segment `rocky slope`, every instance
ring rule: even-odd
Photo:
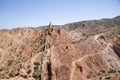
[[[0,30],[0,80],[120,80],[120,18],[119,16],[112,19],[105,19],[97,20],[85,21],[67,24],[59,26],[60,25],[51,25],[51,24],[47,26],[39,28],[19,28],[7,30],[8,29]]]

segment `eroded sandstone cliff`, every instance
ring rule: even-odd
[[[86,21],[75,23],[68,24],[60,26],[50,25],[40,28],[19,28],[8,30],[0,30],[0,80],[120,80],[120,17],[116,17],[112,19],[106,19],[90,21]]]

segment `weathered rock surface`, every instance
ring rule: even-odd
[[[0,80],[120,80],[120,17],[115,17],[117,18],[109,19],[104,19],[96,21],[86,21],[75,23],[67,24],[60,27],[61,26],[54,25],[52,26],[51,24],[46,27],[38,28],[19,28],[8,30],[0,30]]]

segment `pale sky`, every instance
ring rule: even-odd
[[[50,20],[53,24],[59,25],[60,23],[60,25],[72,22],[76,22],[84,20],[100,19],[103,18],[112,18],[116,16],[120,15],[120,0],[0,0],[0,29],[7,28],[25,27],[36,27],[49,24]]]

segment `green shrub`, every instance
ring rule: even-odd
[[[13,61],[12,60],[8,60],[7,65],[10,66],[12,65]]]
[[[29,65],[27,66],[28,70],[31,66]]]
[[[10,72],[9,75],[9,77],[15,77],[15,73],[14,72]]]
[[[34,62],[34,66],[35,65],[37,66],[41,64],[38,62]]]
[[[40,68],[37,66],[36,66],[34,67],[34,71],[36,71]]]
[[[31,72],[30,68],[28,71],[27,69],[27,73],[30,74]]]
[[[36,80],[40,80],[40,74],[36,73],[33,73],[33,78]]]

